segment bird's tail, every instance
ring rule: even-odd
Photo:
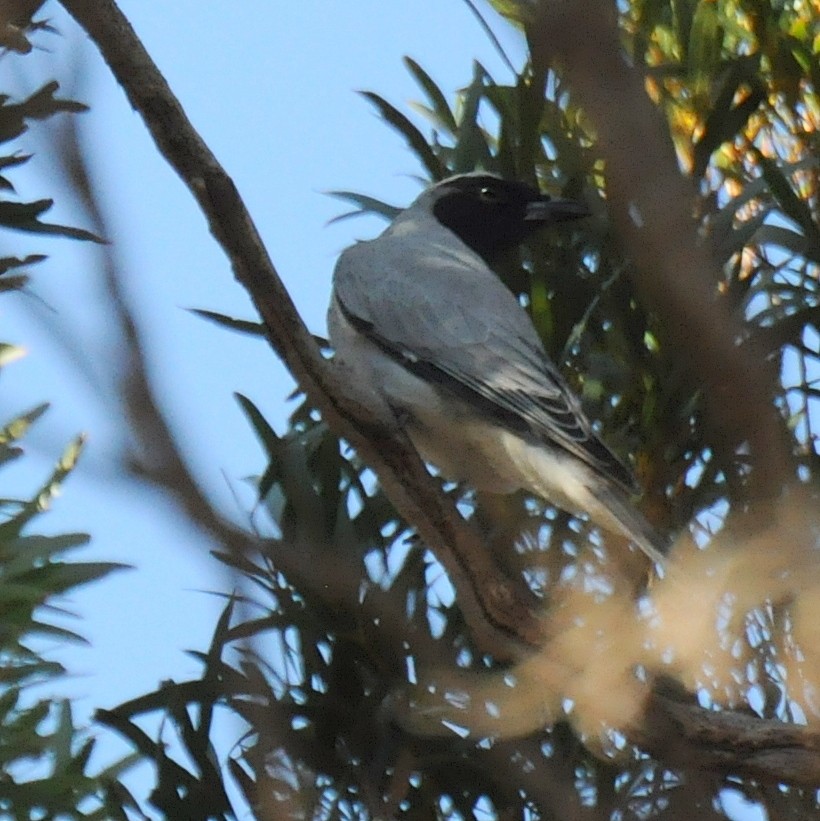
[[[619,487],[597,488],[596,497],[601,507],[605,510],[610,522],[609,529],[618,531],[634,542],[654,564],[662,568],[666,565],[665,554],[668,548],[668,542],[648,521],[641,512]],[[599,517],[595,517],[602,524]]]

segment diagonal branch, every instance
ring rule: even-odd
[[[397,511],[414,526],[445,567],[458,591],[461,607],[479,646],[503,660],[519,654],[514,640],[538,645],[543,636],[530,599],[501,573],[473,527],[463,519],[426,470],[420,458],[385,409],[373,405],[371,397],[353,397],[331,365],[321,355],[277,273],[234,184],[189,121],[185,113],[128,22],[112,0],[63,0],[62,4],[94,41],[136,111],[141,115],[158,148],[195,197],[209,223],[210,229],[230,260],[236,279],[247,289],[265,325],[269,342],[334,431],[353,445],[367,463],[373,467]]]

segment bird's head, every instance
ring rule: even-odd
[[[549,197],[526,183],[506,180],[488,173],[472,173],[450,177],[429,188],[417,201],[430,209],[438,222],[448,228],[490,265],[503,253],[516,246],[541,227],[589,215],[588,209],[580,202]]]

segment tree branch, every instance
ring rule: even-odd
[[[208,220],[210,230],[228,256],[237,280],[248,291],[266,327],[269,342],[334,431],[353,445],[377,474],[389,498],[401,516],[413,525],[447,570],[458,592],[459,603],[478,646],[501,659],[513,659],[521,651],[514,640],[536,645],[543,639],[533,602],[498,569],[474,528],[466,522],[432,479],[410,443],[388,415],[351,396],[334,369],[322,357],[278,275],[232,180],[199,136],[130,25],[112,0],[62,0],[62,5],[89,34],[156,142],[158,149],[188,187]]]
[[[630,741],[668,765],[723,773],[768,783],[782,783],[813,788],[820,784],[820,734],[805,727],[761,718],[749,713],[707,710],[694,704],[687,705],[654,692],[647,705],[641,726],[632,728],[627,733]]]

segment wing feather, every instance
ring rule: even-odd
[[[630,472],[598,438],[569,387],[547,355],[529,317],[502,282],[475,254],[447,243],[426,242],[421,249],[395,236],[390,243],[384,235],[375,243],[359,243],[341,254],[334,276],[336,296],[347,319],[380,348],[412,372],[436,382],[474,405],[476,409],[577,456],[599,473],[632,492],[636,485]],[[407,259],[414,260],[412,270],[408,270]]]

